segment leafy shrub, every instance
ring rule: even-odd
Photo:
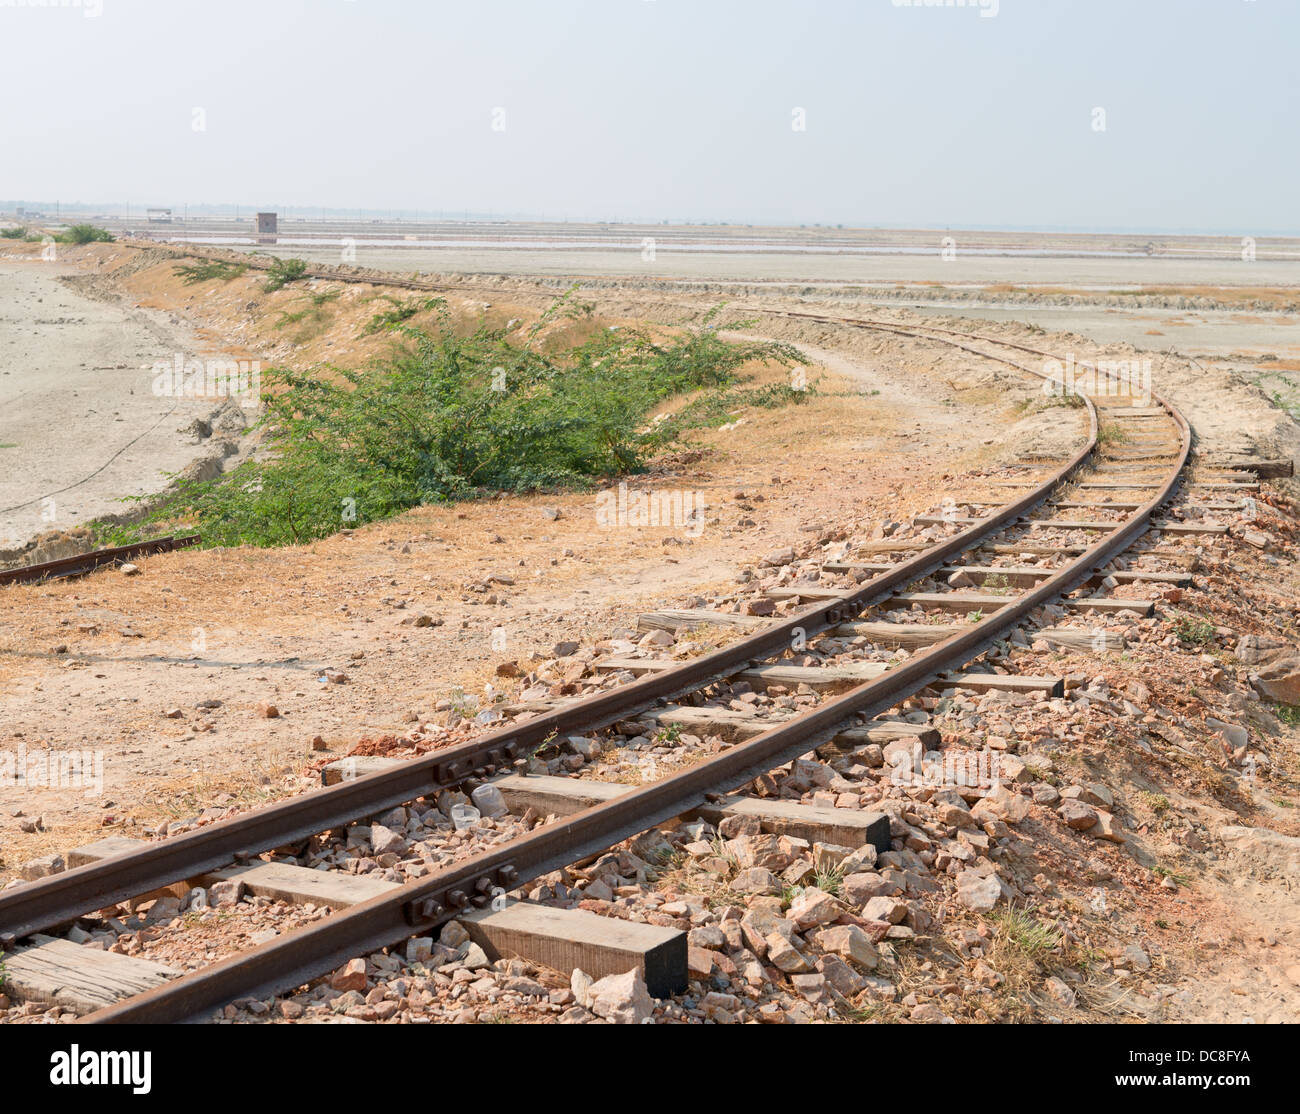
[[[291,283],[307,277],[307,262],[298,258],[275,259],[268,269],[266,281],[263,288],[265,293],[272,293]]]
[[[177,274],[181,276],[186,285],[194,285],[208,281],[230,281],[243,275],[249,269],[247,264],[213,260],[191,265],[180,265],[176,267]]]
[[[56,238],[59,243],[81,245],[96,242],[111,242],[115,239],[107,230],[88,224],[77,224],[71,226]]]
[[[290,324],[300,326],[293,338],[295,343],[303,344],[319,335],[326,327],[332,315],[324,308],[339,297],[340,291],[332,290],[310,293],[305,296],[308,305],[302,309],[292,312],[282,312],[274,327],[281,330]]]
[[[388,330],[403,323],[422,312],[426,312],[444,304],[443,299],[433,298],[400,300],[387,295],[383,295],[394,307],[390,310],[375,315],[363,331],[363,335],[369,335],[378,332]]]
[[[0,229],[0,238],[15,240],[24,238],[26,232],[26,228],[21,226],[17,226],[9,228]]]
[[[645,425],[646,412],[666,397],[703,390],[733,409],[745,392],[729,392],[742,365],[765,359],[788,367],[800,361],[798,352],[780,343],[724,343],[710,327],[689,329],[664,342],[635,329],[599,330],[580,343],[549,353],[509,342],[504,331],[482,325],[470,337],[457,337],[443,309],[433,330],[396,326],[406,342],[369,369],[272,370],[262,378],[270,454],[207,482],[186,484],[146,521],[196,522],[207,544],[290,544],[325,536],[345,526],[383,518],[420,504],[470,498],[488,491],[526,491],[583,484],[639,468],[649,456],[703,421],[677,418]]]

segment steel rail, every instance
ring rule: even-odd
[[[181,536],[169,536],[123,546],[99,549],[37,564],[0,571],[0,585],[37,581],[48,578],[67,577],[88,573],[102,566],[134,557],[166,552],[195,545],[200,541],[199,533]]]
[[[1098,430],[1096,409],[1089,404],[1090,427],[1087,443],[1066,463],[1037,487],[988,517],[866,582],[858,590],[836,600],[821,601],[772,626],[699,658],[580,700],[527,721],[498,728],[469,741],[381,771],[215,823],[112,858],[59,873],[0,894],[0,947],[11,947],[19,938],[63,926],[81,915],[304,839],[367,815],[376,814],[436,790],[499,773],[552,735],[597,730],[735,674],[753,661],[784,654],[797,632],[806,638],[817,636],[942,567],[955,555],[980,545],[1044,503],[1095,452]],[[1043,378],[1043,373],[998,356],[943,342]]]
[[[429,930],[473,904],[483,903],[494,890],[517,887],[650,828],[703,807],[720,794],[744,786],[760,773],[816,748],[829,740],[857,716],[878,714],[930,684],[939,673],[975,658],[1037,607],[1078,586],[1094,569],[1119,555],[1147,530],[1149,516],[1175,486],[1190,451],[1190,430],[1180,413],[1164,403],[1183,435],[1178,465],[1159,494],[1115,530],[1050,579],[974,626],[916,655],[891,672],[690,769],[548,825],[495,850],[403,885],[401,889],[372,899],[207,968],[192,973],[82,1019],[86,1023],[194,1021],[237,996],[265,997],[303,985],[358,955],[392,945]]]
[[[0,919],[0,943],[61,923],[80,913],[163,885],[301,838],[428,792],[430,772],[440,784],[457,783],[469,775],[488,776],[526,746],[554,731],[601,727],[733,673],[752,659],[785,651],[796,628],[815,635],[885,597],[895,589],[934,571],[950,556],[976,546],[1038,506],[1093,454],[1096,446],[1097,414],[1089,399],[1089,444],[1072,460],[1028,494],[936,546],[835,601],[826,601],[790,617],[787,621],[673,671],[600,694],[525,723],[490,733],[468,743],[405,765],[402,770],[381,773],[237,818],[92,867],[85,867],[22,889],[0,900],[0,917],[13,916],[15,903],[10,898],[26,897],[26,914],[38,908],[43,924],[23,924]],[[838,700],[777,731],[776,738],[817,730],[819,721],[843,706]],[[936,339],[890,322],[792,315],[891,331],[923,339]],[[940,341],[977,356],[998,361],[1045,379],[1045,374],[994,354],[949,341]],[[933,653],[920,656],[882,681],[897,686],[916,663],[933,661]],[[1026,609],[1036,605],[1026,599],[1053,594],[1056,577],[1022,600]],[[518,873],[506,862],[494,878],[509,886]],[[348,932],[346,950],[356,953],[355,931],[339,921],[339,930]],[[977,336],[980,341],[1050,355],[1018,344]],[[999,629],[1014,621],[1003,607],[992,618]],[[708,792],[720,792],[723,774],[719,769]],[[795,745],[799,754],[814,747],[802,737]],[[898,695],[879,704],[882,711],[903,697]],[[985,624],[961,636],[964,640],[984,631]],[[621,837],[595,836],[605,846]],[[452,907],[464,895],[450,889]],[[680,814],[680,800],[663,817]],[[83,893],[69,901],[70,895],[56,890],[79,890]],[[770,732],[753,741],[755,745],[775,736]],[[490,884],[488,875],[479,875],[478,885]],[[979,643],[984,647],[996,637],[995,632]],[[474,866],[483,871],[485,859],[475,859]],[[433,906],[425,899],[419,906],[428,912]],[[1087,554],[1070,568],[1088,563]],[[564,862],[572,862],[575,855],[563,853]],[[286,829],[286,823],[299,822],[299,828]],[[60,899],[65,903],[57,912],[52,910]],[[741,753],[756,754],[750,744]],[[734,761],[738,750],[724,756]],[[1183,421],[1184,441],[1190,435]],[[478,759],[485,764],[469,768]]]
[[[930,684],[938,674],[977,657],[1039,606],[1075,588],[1147,531],[1151,515],[1177,488],[1191,448],[1191,429],[1181,414],[1162,397],[1153,396],[1173,419],[1181,436],[1177,462],[1158,492],[1132,515],[1062,570],[972,627],[914,655],[895,670],[690,769],[540,829],[495,850],[404,885],[398,890],[339,912],[318,925],[304,927],[245,953],[192,973],[82,1019],[90,1023],[197,1021],[212,1009],[237,996],[265,996],[303,985],[358,954],[399,943],[406,937],[429,930],[473,904],[483,905],[493,890],[518,887],[540,875],[603,850],[646,829],[699,809],[719,794],[742,787],[760,773],[818,747],[858,716],[874,716]],[[1095,448],[1097,422],[1096,406],[1088,399],[1092,434],[1084,458]]]

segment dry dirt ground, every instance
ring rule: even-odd
[[[723,319],[735,331],[787,340],[803,349],[818,390],[800,407],[739,413],[732,428],[708,431],[630,485],[704,493],[709,522],[698,538],[670,528],[599,528],[593,493],[501,498],[451,507],[429,507],[299,548],[185,551],[142,559],[135,577],[108,570],[77,581],[0,588],[0,748],[103,751],[103,793],[0,788],[0,883],[30,859],[112,834],[138,834],[218,805],[252,805],[311,788],[319,761],[344,755],[363,738],[402,734],[413,721],[434,718],[462,693],[482,696],[503,685],[496,666],[547,658],[558,640],[600,638],[634,627],[638,611],[688,606],[734,588],[736,573],[774,548],[923,511],[1028,451],[1064,458],[1085,434],[1078,411],[1046,406],[1030,377],[927,341],[781,318],[780,309],[823,310],[814,298],[748,296]],[[1261,852],[1256,835],[1233,836],[1229,828],[1271,828],[1295,837],[1297,729],[1269,720],[1273,777],[1266,807],[1231,806],[1191,776],[1143,831],[1160,855],[1177,854],[1192,877],[1176,894],[1136,892],[1114,929],[1156,939],[1172,980],[1161,1016],[1185,1020],[1295,1020],[1300,938],[1294,919],[1295,854]],[[323,361],[354,366],[382,353],[385,339],[361,335],[365,323],[409,291],[321,280],[264,295],[257,275],[186,287],[162,253],[100,244],[66,253],[78,292],[184,322],[206,349],[306,367]],[[1295,456],[1300,440],[1296,425],[1246,380],[1163,355],[1154,360],[1155,385],[1185,409],[1205,448]],[[531,323],[554,296],[554,289],[505,277],[449,281],[446,298],[458,322]],[[587,293],[602,324],[691,321],[714,303],[710,296],[604,287]],[[1235,557],[1209,599],[1229,593],[1295,601],[1294,540],[1271,557]],[[1000,323],[979,322],[981,331],[1080,356],[1122,358],[1136,350]],[[1170,840],[1191,827],[1166,823],[1174,814],[1208,831],[1208,858]],[[309,292],[336,290],[323,314],[286,324]],[[916,321],[908,311],[863,306],[857,316]],[[1282,636],[1297,638],[1293,605]],[[262,703],[275,704],[278,718],[258,715]]]
[[[196,455],[195,419],[206,418],[214,407],[200,400],[157,396],[152,392],[150,367],[159,360],[171,364],[176,353],[194,353],[197,340],[179,319],[122,303],[87,298],[61,280],[81,272],[72,262],[0,263],[0,470],[0,561],[35,533],[84,524],[99,515],[121,511],[123,497],[147,494],[166,484],[165,472],[180,472]]]

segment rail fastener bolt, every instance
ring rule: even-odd
[[[431,921],[435,920],[445,912],[445,907],[434,898],[426,898],[414,903],[414,912],[418,918]]]

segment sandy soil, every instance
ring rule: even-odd
[[[152,389],[154,362],[188,358],[207,347],[181,319],[134,306],[85,297],[58,279],[79,273],[74,260],[66,263],[0,263],[0,292],[5,308],[0,318],[0,558],[39,532],[75,529],[96,517],[124,511],[123,498],[156,492],[167,484],[167,473],[179,472],[201,453],[204,439],[196,430],[195,419],[209,419],[216,408],[213,401],[157,396]],[[96,257],[111,267],[113,252]]]

